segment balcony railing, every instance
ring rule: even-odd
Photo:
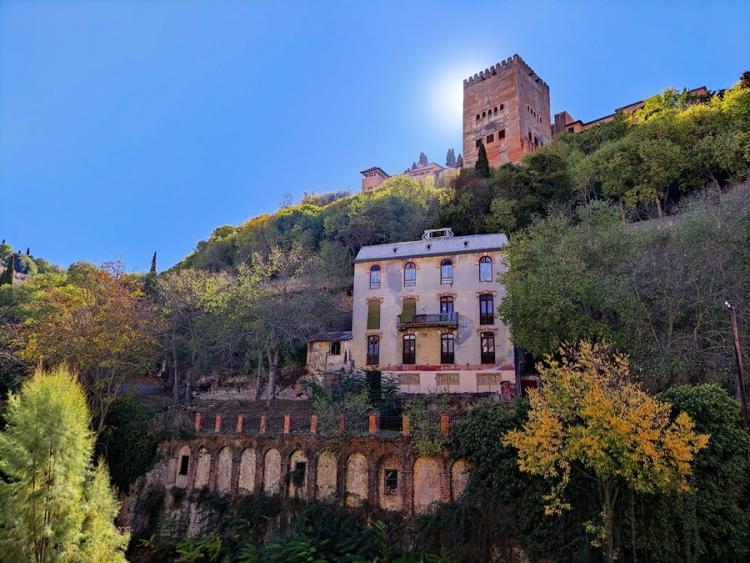
[[[415,314],[410,319],[402,320],[402,315],[398,315],[398,329],[403,329],[425,327],[445,327],[458,328],[458,313],[441,313],[439,314]]]

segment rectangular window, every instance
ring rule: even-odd
[[[367,365],[379,365],[379,336],[371,336],[368,338],[367,359]]]
[[[332,341],[330,344],[330,354],[333,355],[340,355],[341,353],[341,341]]]
[[[398,470],[394,469],[384,469],[384,495],[396,495],[398,488]]]
[[[483,294],[479,296],[480,314],[480,325],[494,325],[494,299],[492,294]]]
[[[485,333],[481,333],[481,364],[495,364],[495,350],[494,333],[487,332]]]
[[[476,148],[479,148],[482,143],[481,139],[479,139],[475,141]]]
[[[505,137],[505,130],[500,130],[498,133],[498,140],[504,139]]]
[[[441,364],[455,364],[454,355],[454,335],[451,333],[447,333],[445,334],[441,334]]]
[[[367,330],[376,330],[380,329],[380,301],[376,300],[368,301]]]
[[[292,476],[292,481],[295,488],[299,488],[304,486],[305,481],[306,463],[304,462],[296,462],[295,465]]]
[[[179,475],[188,475],[189,455],[182,455],[180,461]]]
[[[409,393],[418,393],[420,389],[420,373],[399,373],[399,383],[402,391]]]
[[[450,315],[454,313],[454,302],[453,297],[446,296],[440,298],[440,311],[441,315]]]
[[[459,373],[447,373],[439,372],[436,374],[437,392],[457,392],[459,389]]]
[[[477,392],[501,392],[502,375],[499,373],[476,373],[477,385]]]
[[[416,364],[416,338],[414,334],[408,334],[403,336],[403,351],[402,364]]]
[[[486,141],[488,144],[494,142],[494,134],[491,134],[486,137]]]

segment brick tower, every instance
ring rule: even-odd
[[[477,159],[479,143],[484,143],[490,166],[497,167],[509,162],[517,163],[522,160],[523,155],[551,142],[551,128],[549,88],[517,54],[463,81],[463,150],[465,167],[473,167]]]

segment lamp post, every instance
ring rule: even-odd
[[[750,418],[748,417],[747,402],[745,393],[743,361],[736,314],[735,308],[727,301],[725,301],[725,306],[729,311],[732,325],[734,346],[737,365],[739,398],[740,402],[742,419],[744,427],[750,430]]]

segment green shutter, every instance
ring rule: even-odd
[[[369,301],[368,303],[368,307],[367,330],[376,330],[380,328],[380,301]]]
[[[408,322],[413,322],[416,311],[416,299],[405,299],[403,302],[403,308],[401,318],[401,323]]]

